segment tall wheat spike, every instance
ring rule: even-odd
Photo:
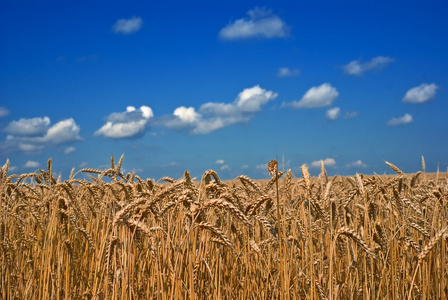
[[[397,167],[393,164],[386,161],[385,163],[394,171],[398,174],[400,175],[404,175],[404,173]]]

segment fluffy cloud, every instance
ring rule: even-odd
[[[336,165],[336,161],[332,158],[327,158],[323,160],[313,161],[311,164],[312,167],[321,167],[321,161],[323,161],[325,166],[332,167]]]
[[[346,167],[350,168],[353,167],[362,168],[366,168],[367,166],[366,164],[361,161],[363,160],[359,160],[352,162],[346,165]]]
[[[267,91],[263,89],[258,85],[251,88],[244,89],[238,96],[235,101],[237,108],[243,112],[257,112],[261,110],[261,106],[268,102],[268,101],[277,97],[277,94],[271,91]]]
[[[24,165],[25,168],[37,168],[41,165],[38,162],[34,161],[27,161]]]
[[[113,32],[122,34],[126,35],[131,34],[136,32],[140,29],[143,24],[143,20],[139,17],[133,16],[135,17],[133,17],[129,19],[120,19],[114,24],[112,28]]]
[[[192,107],[187,108],[182,106],[175,109],[172,116],[163,118],[162,125],[167,127],[177,129],[189,129],[192,134],[207,134],[218,129],[235,124],[247,122],[258,112],[261,111],[263,105],[277,97],[276,93],[263,89],[257,85],[251,88],[243,89],[232,103],[227,103],[209,102],[204,104],[200,107],[198,112]]]
[[[284,77],[291,77],[298,76],[300,73],[301,72],[297,69],[290,69],[286,67],[283,67],[278,69],[277,76],[281,78]]]
[[[333,121],[338,119],[340,115],[340,108],[336,107],[330,109],[328,109],[326,113],[326,116],[328,119]]]
[[[4,117],[8,115],[9,115],[9,111],[8,109],[4,107],[0,107],[0,118]]]
[[[226,162],[224,160],[220,159],[219,159],[214,163],[221,165],[222,165]]]
[[[244,39],[261,37],[262,38],[276,38],[285,37],[288,32],[288,26],[277,16],[273,14],[271,10],[257,7],[247,12],[248,17],[236,20],[220,30],[219,36],[223,39],[228,40]]]
[[[438,87],[433,83],[431,84],[422,84],[419,86],[409,89],[402,100],[403,102],[418,103],[423,103],[428,101],[434,98],[436,91]]]
[[[78,141],[82,139],[80,136],[80,128],[72,118],[61,121],[50,127],[50,120],[47,116],[42,118],[20,119],[20,120],[10,122],[6,128],[7,135],[6,140],[3,146],[7,149],[13,151],[17,150],[27,152],[34,152],[43,150],[48,144],[59,145]]]
[[[408,114],[405,114],[404,116],[397,118],[393,118],[390,120],[389,120],[387,124],[390,126],[394,126],[406,124],[413,122],[413,118],[412,115]]]
[[[345,73],[349,75],[353,75],[357,76],[369,70],[376,70],[380,69],[384,67],[388,64],[394,61],[395,59],[389,57],[379,56],[378,57],[372,58],[370,61],[363,63],[359,60],[357,60],[353,61],[348,64],[343,66]]]
[[[57,122],[54,126],[49,128],[46,134],[43,138],[43,142],[50,142],[54,144],[61,144],[81,140],[81,138],[79,135],[80,129],[79,127],[72,118]]]
[[[317,108],[329,106],[333,103],[340,93],[333,87],[329,83],[325,83],[319,86],[310,88],[303,96],[300,101],[294,101],[287,103],[283,103],[283,107],[302,108]]]
[[[138,137],[143,135],[146,130],[149,126],[149,122],[153,117],[153,113],[151,108],[146,106],[142,106],[138,109],[132,106],[128,106],[125,112],[118,113],[114,113],[110,114],[106,120],[106,123],[99,129],[95,132],[95,136],[103,136],[109,138],[117,139],[132,138]]]
[[[186,123],[193,123],[197,122],[200,117],[200,114],[197,113],[193,107],[185,108],[187,107],[182,106],[177,108],[176,108],[173,114],[175,116],[179,118],[181,122]]]
[[[6,128],[6,132],[13,135],[18,136],[35,136],[44,135],[47,131],[50,124],[50,120],[47,116],[42,118],[30,118],[28,119],[22,118],[17,121],[10,122]]]

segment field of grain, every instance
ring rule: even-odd
[[[301,175],[278,171],[276,161],[269,162],[270,180],[256,181],[242,175],[231,181],[221,181],[217,173],[209,169],[199,180],[193,180],[186,170],[182,179],[164,177],[156,182],[121,172],[123,157],[116,163],[112,160],[108,170],[84,169],[71,173],[69,179],[64,181],[53,176],[51,159],[46,169],[34,173],[8,175],[8,161],[0,170],[0,299],[446,299],[448,292],[448,182],[446,173],[426,174],[422,159],[422,172],[406,175],[395,165],[387,163],[397,175],[386,176],[357,174],[350,177],[328,177],[323,163],[319,177],[311,178],[305,164],[301,168]]]

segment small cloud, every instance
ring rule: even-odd
[[[174,129],[179,129],[179,130],[187,128],[193,128],[202,120],[202,115],[197,112],[194,107],[190,107],[180,106],[175,109],[172,116],[166,116],[161,118],[161,124],[167,127]]]
[[[245,170],[249,168],[249,165],[245,164],[241,166],[241,169]]]
[[[365,168],[368,166],[360,160],[358,160],[353,162],[352,162],[346,165],[346,167],[352,167]]]
[[[79,134],[80,132],[80,128],[72,118],[61,121],[50,127],[50,120],[47,116],[42,118],[20,119],[20,120],[10,122],[6,128],[8,134],[4,146],[11,151],[19,150],[25,152],[37,152],[42,150],[49,144],[57,145],[74,142],[82,140]]]
[[[8,113],[10,113],[8,109],[4,107],[0,107],[0,118],[2,118],[8,115],[10,114]]]
[[[338,119],[340,115],[340,108],[336,107],[330,109],[328,109],[326,113],[326,117],[330,120],[333,121]]]
[[[221,165],[222,165],[226,162],[224,160],[220,159],[219,159],[214,163]]]
[[[122,34],[126,35],[131,34],[136,32],[140,29],[143,24],[143,20],[139,17],[133,16],[132,18],[128,19],[120,19],[113,25],[112,30],[113,32]]]
[[[220,170],[223,171],[230,171],[231,169],[228,165],[224,165],[220,167]]]
[[[27,161],[24,166],[26,168],[37,168],[41,165],[38,162],[34,161]]]
[[[113,113],[108,116],[105,124],[99,129],[95,132],[94,136],[103,136],[107,138],[118,139],[122,139],[140,137],[144,134],[146,130],[149,126],[149,122],[153,117],[153,113],[151,108],[147,106],[142,106],[138,109],[132,106],[128,106],[125,112],[117,113]]]
[[[47,116],[42,118],[33,118],[25,119],[27,118],[22,118],[17,121],[10,122],[6,128],[6,132],[12,135],[17,136],[25,136],[30,137],[42,135],[46,133],[50,124],[50,120]]]
[[[282,20],[277,16],[273,14],[271,10],[257,7],[247,12],[248,17],[236,20],[220,30],[219,35],[223,40],[232,40],[254,38],[281,38],[287,36],[288,32],[288,27],[283,20]]]
[[[235,101],[236,107],[240,110],[244,112],[257,112],[261,110],[261,106],[268,102],[268,101],[276,98],[277,94],[271,91],[267,91],[259,86],[257,85],[253,87],[245,89],[241,92],[239,94]]]
[[[413,118],[412,115],[408,114],[405,114],[404,116],[397,118],[393,118],[390,120],[389,120],[387,124],[390,126],[394,126],[407,124],[413,122]]]
[[[281,78],[286,77],[291,77],[298,76],[300,73],[301,72],[297,69],[290,69],[286,67],[283,67],[278,69],[277,76]]]
[[[430,84],[422,84],[419,86],[409,89],[402,100],[403,102],[418,103],[423,103],[433,99],[435,95],[436,91],[438,87],[434,83]]]
[[[333,103],[340,93],[333,87],[329,83],[325,83],[319,86],[310,88],[304,95],[300,101],[294,101],[287,103],[283,103],[283,107],[302,108],[317,108],[329,106]]]
[[[235,100],[231,103],[227,103],[209,102],[201,105],[198,112],[192,107],[187,108],[182,106],[175,109],[172,116],[167,116],[162,118],[161,124],[167,127],[177,129],[188,129],[193,134],[207,134],[211,132],[230,125],[248,122],[254,115],[262,110],[262,106],[269,101],[273,100],[277,97],[276,93],[261,88],[257,85],[253,87],[245,89],[239,93]]]
[[[185,108],[187,107],[182,106],[177,108],[176,108],[173,113],[173,115],[179,118],[181,122],[186,123],[193,123],[197,122],[201,115],[197,113],[193,107]]]
[[[365,72],[369,70],[376,70],[380,69],[384,67],[388,64],[396,60],[394,59],[389,57],[379,56],[378,57],[372,58],[370,61],[363,63],[359,60],[357,60],[353,61],[348,64],[343,66],[343,68],[346,74],[358,76]]]
[[[59,122],[49,128],[46,134],[42,139],[46,142],[50,142],[54,144],[60,144],[72,142],[81,140],[81,137],[79,135],[80,129],[79,127],[72,118],[70,118]]]
[[[68,147],[64,150],[65,155],[66,154],[69,154],[75,152],[76,150],[76,148],[72,146]]]
[[[323,161],[325,166],[332,167],[336,165],[336,161],[332,158],[327,158],[323,160],[313,161],[311,164],[312,167],[316,167],[320,168],[321,166],[321,161]]]

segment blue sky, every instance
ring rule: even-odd
[[[306,163],[314,175],[318,174],[321,159],[325,162],[329,174],[352,175],[391,172],[384,161],[392,162],[407,173],[421,170],[421,155],[425,157],[427,172],[446,171],[448,166],[448,93],[448,25],[446,1],[159,1],[7,1],[0,2],[0,161],[10,160],[11,172],[20,173],[45,168],[48,158],[52,158],[55,171],[67,177],[72,168],[108,168],[111,155],[118,159],[124,153],[124,171],[155,179],[165,176],[180,177],[186,169],[199,178],[207,169],[215,169],[222,178],[231,179],[242,174],[257,178],[267,178],[266,163],[277,156],[299,177],[301,164]]]

